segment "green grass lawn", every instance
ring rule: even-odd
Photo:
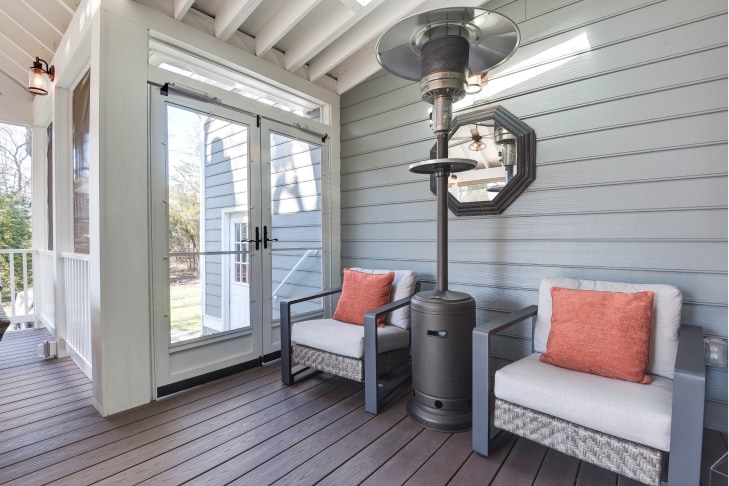
[[[199,281],[188,281],[183,284],[178,283],[170,285],[170,291],[171,333],[182,332],[201,331],[201,294]]]

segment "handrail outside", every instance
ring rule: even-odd
[[[8,255],[8,264],[10,304],[8,317],[11,323],[34,322],[37,320],[33,306],[29,302],[29,297],[32,287],[29,287],[29,275],[32,276],[33,272],[33,263],[32,259],[33,253],[33,249],[0,249],[0,256],[4,255]],[[19,293],[16,288],[16,282],[15,261],[16,255],[21,255],[22,261],[22,289]],[[22,314],[16,312],[16,301],[19,294],[24,294],[23,310]],[[0,293],[0,306],[4,305]],[[31,256],[30,263],[30,269],[28,258],[29,254]]]
[[[310,256],[317,256],[319,250],[313,249],[309,249],[304,253],[298,261],[291,269],[281,281],[272,294],[272,299],[274,302],[278,301],[278,291],[286,284],[288,280],[294,272],[296,272],[306,258]]]

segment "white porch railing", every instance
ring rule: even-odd
[[[69,253],[61,253],[60,258],[63,277],[63,282],[65,298],[65,340],[67,349],[84,371],[90,376],[92,358],[91,335],[91,326],[89,288],[89,259],[88,255]]]
[[[0,275],[5,286],[0,297],[0,302],[14,326],[21,326],[25,323],[41,324],[47,328],[59,343],[65,343],[64,349],[90,378],[92,357],[91,346],[91,328],[89,286],[90,268],[88,255],[69,253],[56,253],[52,251],[21,249],[0,250]]]
[[[33,281],[33,251],[29,249],[10,249],[4,250],[0,249],[0,261],[5,265],[0,265],[0,270],[7,273],[7,279],[3,278],[6,283],[0,296],[0,303],[4,308],[15,328],[23,323],[35,323],[36,319],[34,305],[32,281]],[[16,268],[20,264],[20,269]]]

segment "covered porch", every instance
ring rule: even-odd
[[[90,381],[68,358],[45,360],[33,357],[37,342],[51,337],[43,328],[10,332],[0,343],[0,389],[4,391],[0,406],[0,484],[63,484],[369,484],[616,485],[624,486],[640,484],[507,433],[499,435],[496,453],[487,458],[471,451],[471,432],[445,433],[424,429],[406,416],[404,396],[376,417],[364,411],[362,385],[323,373],[288,388],[281,384],[279,361],[221,379],[111,417],[101,417],[92,405]],[[711,475],[710,468],[727,449],[727,433],[704,430],[701,485],[726,484],[726,476]]]
[[[478,6],[513,18],[523,37],[515,58],[490,72],[481,92],[466,97],[453,116],[501,106],[536,130],[538,178],[501,214],[450,214],[449,286],[475,297],[477,325],[535,302],[543,276],[676,285],[683,293],[682,324],[701,326],[706,341],[720,349],[707,364],[701,485],[726,484],[726,477],[710,477],[710,467],[727,451],[727,7],[721,1],[477,0],[371,0],[234,0],[24,0],[0,5],[0,25],[50,23],[56,33],[15,31],[17,40],[0,44],[0,121],[25,126],[32,134],[32,242],[0,247],[0,277],[9,281],[0,299],[15,327],[0,341],[0,484],[361,484],[636,484],[629,480],[503,432],[498,452],[487,458],[472,452],[470,433],[436,433],[418,426],[407,416],[403,398],[376,417],[364,412],[362,386],[323,374],[284,388],[277,361],[180,392],[199,378],[276,358],[279,299],[337,286],[346,267],[409,269],[425,280],[435,278],[436,202],[427,178],[409,171],[408,167],[428,159],[435,139],[418,84],[381,71],[375,55],[375,40],[387,25],[415,12],[445,6]],[[251,282],[240,258],[208,274],[209,282],[225,274],[236,283],[255,284],[238,307],[224,290],[194,296],[217,310],[195,316],[196,324],[220,323],[221,334],[179,343],[171,331],[173,273],[168,260],[192,252],[169,245],[168,193],[171,187],[170,113],[179,108],[247,127],[251,174],[244,191],[226,191],[240,179],[208,181],[204,156],[197,181],[219,205],[188,218],[210,234],[194,252],[204,257],[238,253],[250,244]],[[274,170],[273,131],[317,146],[322,153],[297,171]],[[33,96],[24,88],[30,62],[39,55],[56,68],[47,96]],[[496,337],[500,363],[516,361],[530,352],[528,331],[516,330]],[[279,292],[302,261],[319,265],[299,294]],[[278,193],[310,220],[281,224]],[[58,359],[36,358],[38,342],[57,341]],[[250,330],[229,325],[240,308],[252,316]],[[233,173],[237,153],[226,146],[221,154]],[[467,178],[449,183],[452,192],[468,193]],[[244,92],[231,80],[271,92]],[[291,95],[309,109],[289,111]],[[249,232],[242,231],[244,208],[250,210]],[[482,136],[464,126],[466,143]]]

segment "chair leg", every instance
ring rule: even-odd
[[[370,413],[375,414],[379,414],[380,404],[377,379],[378,381],[377,357],[378,351],[377,340],[376,319],[374,315],[365,314],[364,328],[365,332],[364,347],[365,395],[365,410]]]
[[[472,445],[473,450],[485,456],[489,456],[489,448],[491,435],[493,410],[490,398],[492,386],[491,382],[490,355],[490,340],[491,336],[487,333],[478,330],[473,333],[472,351],[472,387],[473,399]]]
[[[288,301],[282,301],[280,305],[280,314],[281,324],[280,328],[281,338],[281,364],[282,382],[286,385],[294,385],[294,377],[292,372],[291,355],[291,334],[290,311],[290,307]]]
[[[698,485],[700,481],[701,455],[702,446],[705,388],[705,366],[703,360],[703,330],[700,326],[681,326],[674,379],[670,449],[668,475],[668,485],[683,486]]]

